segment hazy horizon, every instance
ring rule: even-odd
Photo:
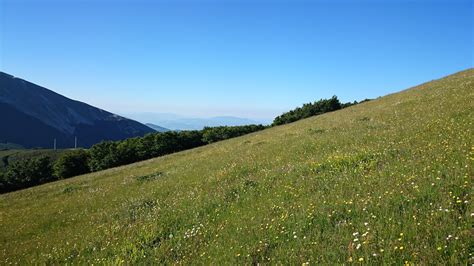
[[[473,59],[473,12],[472,1],[358,1],[225,1],[66,1],[0,0],[0,70],[42,86],[66,96],[118,114],[141,113],[169,113],[198,117],[231,116],[260,120],[268,120],[301,104],[336,95],[344,102],[378,97],[472,67]]]

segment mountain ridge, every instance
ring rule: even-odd
[[[10,119],[8,126],[10,133],[16,133],[23,136],[14,137],[0,132],[0,142],[12,142],[27,147],[44,147],[45,143],[52,143],[55,137],[58,142],[58,147],[72,147],[75,136],[79,138],[82,147],[88,147],[103,140],[116,140],[143,135],[154,130],[140,123],[93,106],[86,103],[68,98],[53,91],[25,80],[0,71],[0,103],[5,109],[9,109],[10,115],[1,119]],[[21,125],[14,120],[24,120],[35,121],[35,126]],[[49,137],[32,134],[48,133]]]

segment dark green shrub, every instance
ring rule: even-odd
[[[87,151],[80,149],[82,150],[75,150],[67,152],[61,155],[56,161],[53,166],[54,174],[57,178],[62,179],[67,178],[78,175],[84,174],[89,172],[89,168],[88,163],[89,159],[89,155]]]
[[[223,140],[240,136],[247,134],[265,129],[266,127],[262,125],[247,125],[243,126],[231,126],[209,127],[205,127],[202,131],[202,141],[206,143],[211,143]]]
[[[0,172],[0,193],[5,192],[6,192],[7,185],[4,174],[3,172]]]
[[[104,141],[99,143],[92,146],[89,150],[90,159],[89,162],[89,169],[92,171],[98,171],[114,167],[120,165],[118,155],[117,148],[118,142]]]
[[[360,102],[355,101],[353,102],[342,103],[338,100],[337,96],[334,96],[329,99],[321,99],[312,103],[303,104],[303,107],[298,107],[283,114],[275,118],[271,126],[281,125],[297,121],[306,118],[334,111],[352,106],[361,103],[366,102],[371,100],[369,99],[365,99]]]
[[[4,190],[11,191],[32,186],[52,181],[57,179],[53,175],[50,157],[42,156],[37,158],[23,160],[14,162],[9,165],[8,170],[4,174],[3,181],[4,179]]]
[[[117,145],[116,152],[117,152],[116,156],[117,162],[119,165],[123,165],[132,163],[141,160],[140,156],[139,155],[139,138],[131,138],[119,142]]]
[[[349,106],[351,104],[341,104],[336,95],[331,98],[329,99],[321,99],[313,103],[308,103],[303,105],[303,106],[282,114],[274,119],[272,126],[285,124],[297,121],[298,120],[325,113],[341,109],[341,108]]]

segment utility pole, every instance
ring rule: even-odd
[[[74,149],[77,149],[77,136],[75,136],[75,142]]]
[[[56,138],[54,138],[54,150],[56,150]]]

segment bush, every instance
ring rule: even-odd
[[[0,172],[0,193],[5,192],[6,192],[7,185],[4,174],[3,172]]]
[[[285,113],[275,118],[272,125],[280,125],[289,123],[312,116],[318,115],[329,112],[341,109],[342,105],[336,96],[331,97],[333,98],[327,99],[321,99],[313,103],[309,103],[305,104],[301,107],[295,109]]]
[[[202,141],[206,143],[211,143],[227,139],[236,137],[265,129],[266,127],[262,125],[246,125],[244,126],[231,126],[209,127],[205,127],[202,131]]]
[[[89,169],[92,171],[98,171],[114,167],[120,165],[118,156],[117,149],[118,142],[104,141],[99,143],[92,146],[89,150],[90,159],[89,162]]]
[[[204,145],[202,141],[202,133],[199,131],[182,131],[178,132],[172,131],[160,133],[155,133],[151,149],[150,158],[164,155],[196,147]]]
[[[45,156],[42,156],[37,158],[23,160],[14,162],[10,164],[7,170],[3,175],[3,182],[2,180],[4,192],[11,191],[36,185],[48,182],[57,179],[53,176],[51,163],[50,158]]]
[[[116,152],[117,152],[116,157],[116,163],[119,165],[123,165],[132,163],[141,160],[139,156],[139,138],[131,138],[119,142],[117,143]]]
[[[89,168],[88,164],[89,156],[86,151],[81,149],[82,150],[76,150],[64,153],[57,159],[53,166],[54,174],[57,178],[62,179],[67,178],[78,175],[84,174],[89,172]]]
[[[338,100],[337,96],[333,96],[332,98],[328,99],[321,99],[313,103],[309,103],[305,104],[301,107],[298,107],[279,116],[274,119],[272,126],[282,125],[300,120],[306,118],[334,111],[352,106],[361,103],[366,102],[371,100],[369,99],[365,99],[360,102],[355,101],[353,102],[342,103]]]
[[[182,131],[178,132],[177,139],[178,144],[177,147],[176,151],[179,151],[193,148],[201,146],[207,144],[202,141],[203,135],[202,131],[194,130],[191,131]]]
[[[138,142],[137,143],[138,147],[137,148],[137,156],[141,159],[139,160],[144,160],[149,159],[155,157],[156,152],[154,148],[155,136],[155,135],[160,133],[150,133],[145,135],[145,136],[141,138],[140,137]]]

